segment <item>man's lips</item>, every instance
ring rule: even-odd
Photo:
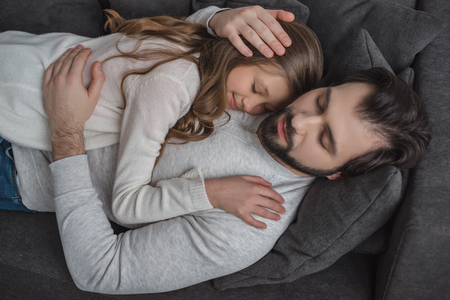
[[[284,140],[286,143],[287,141],[285,133],[285,117],[284,117],[278,122],[277,126],[278,130],[278,133],[282,140]]]

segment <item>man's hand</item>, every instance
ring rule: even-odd
[[[101,63],[95,62],[92,68],[92,81],[88,89],[83,86],[82,79],[82,73],[91,50],[80,45],[73,49],[69,49],[55,62],[50,65],[45,72],[44,77],[43,96],[44,94],[44,107],[49,120],[52,133],[53,161],[55,161],[66,157],[85,153],[84,148],[83,130],[84,124],[91,116],[99,99],[104,80],[103,74],[101,70]]]
[[[281,10],[266,10],[259,6],[253,6],[221,11],[215,14],[211,19],[209,23],[210,28],[214,30],[219,37],[228,38],[231,42],[238,50],[239,52],[248,57],[253,55],[252,51],[246,46],[239,35],[241,35],[265,56],[269,58],[274,55],[273,50],[278,55],[283,55],[285,52],[285,48],[291,45],[292,41],[276,19],[291,23],[295,18],[294,14]]]

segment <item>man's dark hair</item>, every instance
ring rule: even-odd
[[[345,175],[353,175],[369,171],[378,166],[388,164],[401,168],[411,168],[418,164],[424,154],[431,137],[427,113],[421,99],[408,84],[384,68],[374,68],[367,70],[361,70],[349,76],[339,84],[358,82],[371,84],[374,89],[372,93],[368,95],[356,109],[357,117],[370,123],[373,131],[380,135],[385,141],[383,147],[351,160],[338,169]]]

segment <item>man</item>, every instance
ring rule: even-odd
[[[106,164],[114,155],[114,148],[95,154],[94,161],[84,154],[83,125],[93,111],[102,81],[100,69],[93,70],[93,82],[88,91],[73,78],[79,78],[84,66],[73,59],[79,55],[86,59],[88,53],[80,50],[63,60],[60,71],[46,73],[44,89],[46,111],[52,127],[53,162],[50,166],[54,184],[55,207],[67,264],[77,286],[84,290],[107,293],[141,293],[169,291],[231,273],[250,265],[268,252],[295,215],[295,209],[313,177],[306,176],[324,176],[334,179],[356,174],[382,164],[390,163],[399,167],[410,167],[419,161],[429,140],[427,118],[418,98],[408,86],[381,68],[362,72],[348,78],[345,84],[311,91],[295,101],[285,110],[281,110],[267,117],[252,117],[239,113],[232,113],[232,120],[226,125],[218,128],[216,134],[204,141],[179,145],[169,145],[153,174],[154,182],[180,175],[194,167],[200,167],[206,177],[238,175],[243,173],[263,176],[274,183],[273,188],[285,198],[286,212],[277,223],[269,220],[267,230],[259,230],[247,225],[233,216],[216,209],[174,218],[115,235],[102,207],[102,185],[108,181],[101,177],[109,171]]]
[[[252,264],[267,253],[294,217],[296,208],[313,177],[304,175],[323,176],[335,179],[360,172],[385,163],[404,166],[401,161],[410,159],[389,150],[396,141],[392,139],[401,129],[388,122],[384,124],[373,114],[367,114],[361,99],[378,100],[372,94],[377,76],[361,76],[354,82],[334,87],[315,90],[301,97],[287,109],[272,115],[264,121],[233,112],[232,119],[227,125],[218,128],[216,134],[207,140],[182,146],[169,146],[154,172],[153,183],[180,175],[194,167],[201,168],[207,178],[244,174],[259,175],[274,183],[273,188],[286,199],[286,212],[278,222],[269,222],[267,230],[261,231],[247,225],[235,217],[217,209],[209,210],[148,225],[138,224],[140,228],[115,236],[106,215],[111,216],[108,202],[117,148],[113,146],[84,155],[82,125],[90,117],[102,84],[101,69],[93,69],[93,82],[87,91],[78,80],[84,67],[74,60],[79,55],[86,57],[87,51],[76,50],[62,62],[67,66],[45,77],[46,112],[51,122],[53,151],[53,162],[50,166],[54,185],[55,207],[67,263],[76,285],[85,290],[108,293],[139,293],[168,291],[234,272]],[[427,143],[427,133],[414,139],[419,146],[411,147],[404,143],[416,156],[412,164],[417,162]],[[426,119],[420,121],[422,109],[418,107],[409,115],[415,127],[426,128]],[[410,111],[411,107],[402,103],[398,108],[398,116]],[[394,91],[409,98],[408,90]],[[403,139],[407,141],[411,134],[407,133]],[[370,158],[376,158],[375,164]]]

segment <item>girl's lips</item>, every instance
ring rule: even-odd
[[[238,108],[234,95],[234,93],[231,93],[230,104],[233,109],[238,109]]]
[[[285,117],[283,117],[278,123],[277,127],[279,136],[286,142],[287,142],[286,136],[285,133]]]

